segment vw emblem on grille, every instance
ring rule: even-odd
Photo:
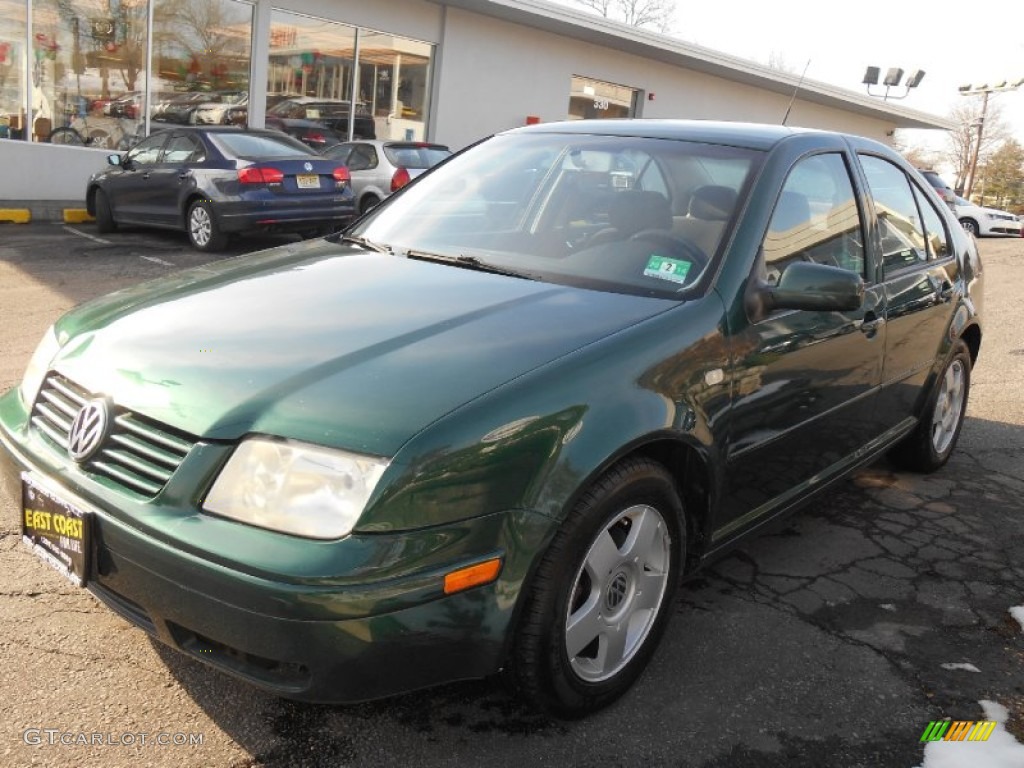
[[[605,599],[606,605],[609,610],[614,610],[620,606],[624,600],[627,592],[627,578],[625,574],[620,571],[614,578],[607,588]]]
[[[304,164],[304,168],[307,172],[313,170],[313,166],[312,166],[311,162],[305,162]]]
[[[85,462],[96,453],[106,438],[109,424],[109,416],[107,402],[101,398],[86,403],[78,413],[72,423],[68,438],[68,454],[73,461],[80,463]]]

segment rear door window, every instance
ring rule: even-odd
[[[874,202],[881,240],[884,270],[887,274],[950,255],[949,237],[939,214],[902,169],[886,159],[863,154],[860,158]]]

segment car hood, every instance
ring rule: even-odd
[[[231,441],[247,433],[272,434],[379,455],[392,456],[405,441],[455,408],[528,371],[672,306],[675,302],[578,289],[355,250],[320,240],[192,270],[116,293],[73,310],[58,325],[58,334],[70,337],[53,367],[90,391],[110,397],[115,403],[198,437]]]

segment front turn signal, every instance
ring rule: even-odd
[[[502,558],[494,558],[446,574],[444,580],[444,594],[454,594],[474,587],[492,582],[497,579],[502,567]]]

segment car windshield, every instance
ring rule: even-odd
[[[700,282],[722,245],[762,154],[753,150],[673,140],[564,134],[501,134],[451,159],[362,220],[350,233],[391,249],[395,254],[426,253],[476,266],[488,266],[550,282],[612,292],[678,298]]]
[[[285,135],[237,133],[225,133],[212,134],[211,138],[229,155],[241,158],[276,157],[307,156],[313,153],[309,148],[301,143]]]
[[[384,146],[384,154],[393,165],[410,169],[426,169],[432,167],[451,155],[451,151],[445,147],[437,146],[421,146],[413,144],[392,144]]]

